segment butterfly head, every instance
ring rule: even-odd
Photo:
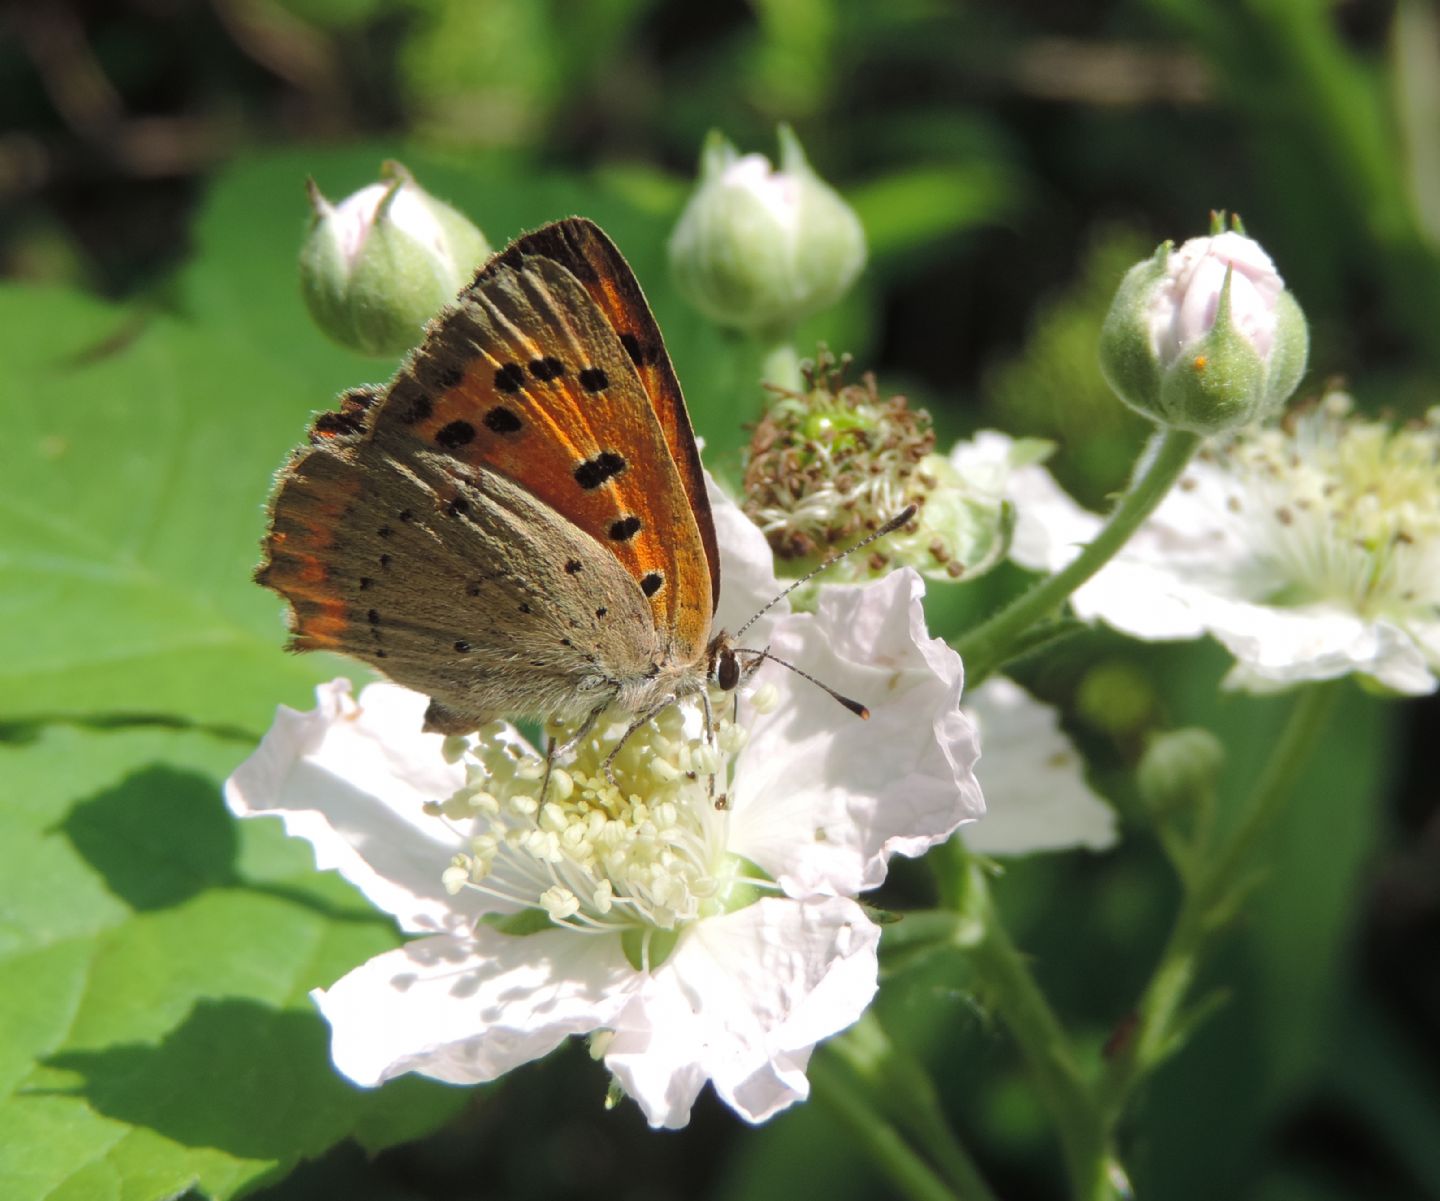
[[[711,641],[708,648],[708,677],[722,692],[730,692],[737,688],[744,674],[735,648],[728,632],[721,630]]]

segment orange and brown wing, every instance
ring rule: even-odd
[[[466,468],[491,470],[518,484],[613,553],[649,600],[657,628],[666,634],[678,659],[698,657],[708,639],[715,594],[712,561],[713,530],[707,506],[697,511],[655,405],[620,332],[574,273],[548,255],[522,253],[542,231],[491,260],[452,308],[434,323],[424,344],[396,378],[373,417],[370,440],[402,462],[410,455],[452,465],[457,479],[466,481]],[[675,390],[683,445],[695,452],[684,409]],[[640,295],[627,267],[628,286]],[[538,567],[566,570],[564,562]]]
[[[482,271],[477,286],[488,272],[503,263],[513,267],[538,256],[559,264],[583,286],[610,325],[639,376],[660,425],[698,525],[710,573],[713,605],[718,601],[720,577],[716,537],[698,451],[684,399],[660,331],[633,271],[608,236],[592,222],[581,217],[558,221],[521,238]]]

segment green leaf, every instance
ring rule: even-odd
[[[145,317],[62,292],[0,289],[0,354],[13,382],[0,406],[10,434],[7,470],[0,474],[0,561],[9,582],[0,632],[0,719],[58,714],[121,712],[183,715],[185,720],[263,728],[276,700],[298,700],[331,669],[323,660],[286,660],[279,602],[251,584],[269,477],[330,385],[295,363],[286,365],[255,355],[226,336],[159,316]]]
[[[147,728],[102,731],[56,725],[0,745],[0,771],[7,789],[0,820],[0,1124],[0,1195],[11,1201],[169,1197],[193,1187],[214,1198],[229,1197],[350,1135],[372,1149],[416,1136],[453,1114],[468,1094],[411,1078],[370,1093],[353,1088],[335,1074],[328,1059],[328,1031],[306,998],[309,989],[330,984],[352,965],[395,944],[394,931],[334,877],[316,877],[307,849],[284,839],[275,822],[236,826],[222,806],[218,781],[244,748],[207,734]]]

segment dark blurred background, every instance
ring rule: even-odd
[[[0,276],[73,285],[146,309],[179,307],[172,279],[191,250],[191,223],[220,174],[280,150],[323,163],[336,148],[375,146],[468,170],[587,178],[677,212],[707,130],[717,126],[743,149],[773,153],[776,121],[792,122],[818,170],[857,206],[873,243],[866,281],[824,332],[932,412],[945,436],[988,424],[1058,440],[1057,475],[1095,507],[1122,481],[1144,430],[1108,396],[1093,367],[1093,337],[1119,273],[1163,238],[1204,233],[1211,206],[1236,210],[1271,253],[1313,322],[1311,389],[1332,376],[1350,381],[1363,408],[1411,416],[1440,398],[1440,13],[1430,2],[1282,0],[886,0],[152,0],[10,3],[0,10]],[[1142,1098],[1129,1149],[1142,1195],[1169,1198],[1440,1198],[1440,807],[1436,807],[1435,701],[1364,708],[1296,804],[1274,881],[1217,971],[1236,993]],[[346,1146],[261,1193],[267,1201],[610,1197],[634,1200],[885,1196],[885,1190],[814,1105],[752,1133],[708,1098],[683,1134],[649,1134],[633,1107],[602,1112],[603,1079],[577,1046],[478,1095],[450,1129],[372,1160]],[[1150,838],[1137,830],[1111,855],[1011,864],[999,887],[1016,929],[1065,1017],[1098,1046],[1129,1005],[1173,911],[1174,889]],[[1138,647],[1099,632],[1079,639],[1026,683],[1063,706],[1101,787],[1133,818],[1127,774],[1146,729],[1198,720],[1234,738],[1236,790],[1279,719],[1264,703],[1214,696],[1225,663],[1213,647]],[[1055,1149],[997,1021],[966,990],[961,962],[909,972],[887,990],[881,1014],[939,1068],[946,1102],[1006,1199],[1058,1195]],[[1361,810],[1326,805],[1328,770],[1366,780]],[[910,867],[892,885],[901,902],[926,896],[924,872]],[[497,243],[514,234],[471,213]],[[295,182],[296,244],[305,211]]]

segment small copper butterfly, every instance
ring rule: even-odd
[[[444,733],[466,733],[499,716],[582,721],[615,704],[640,719],[707,686],[733,689],[742,674],[727,635],[710,628],[720,584],[716,537],[697,447],[681,391],[656,323],[632,270],[606,235],[590,221],[574,217],[538,229],[491,258],[452,306],[438,316],[388,386],[349,391],[338,410],[322,413],[277,480],[258,581],[290,602],[293,650],[327,649],[351,655],[431,698],[425,726]]]

